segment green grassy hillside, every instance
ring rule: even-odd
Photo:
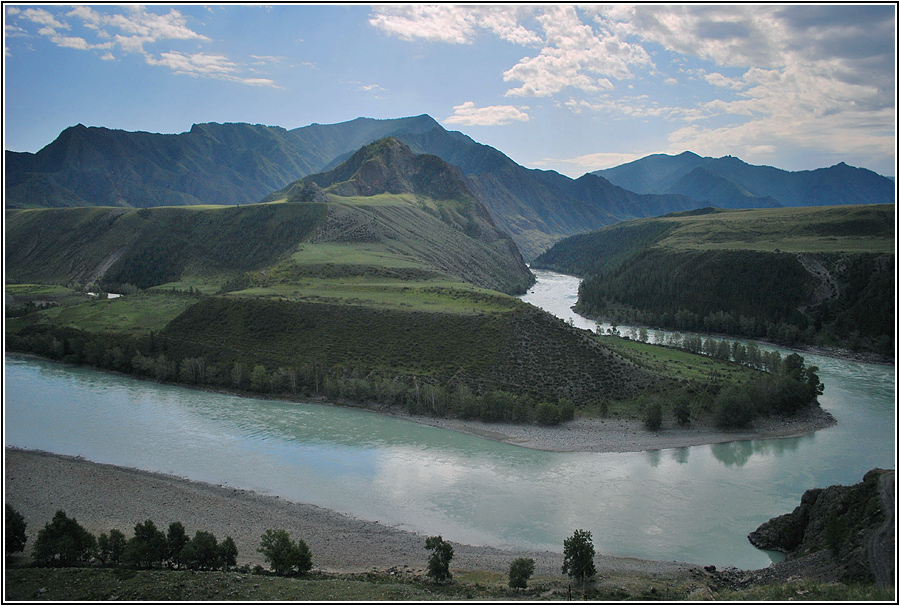
[[[725,211],[714,209],[671,214],[659,218],[632,221],[567,239],[537,259],[533,265],[586,277],[580,288],[578,308],[584,313],[683,330],[711,331],[754,338],[766,338],[789,345],[808,344],[843,347],[889,355],[893,352],[895,211],[893,205],[789,208]]]

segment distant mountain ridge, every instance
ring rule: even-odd
[[[612,183],[638,193],[681,194],[720,208],[751,208],[785,206],[827,206],[851,204],[878,204],[894,202],[894,181],[869,170],[849,166],[842,162],[831,167],[813,170],[792,172],[768,166],[751,165],[731,155],[719,158],[703,157],[691,152],[685,152],[676,156],[657,154],[615,167],[590,173],[606,178]]]
[[[89,206],[149,207],[206,204],[252,204],[306,176],[336,168],[365,145],[386,137],[396,137],[417,154],[431,154],[461,169],[467,189],[485,206],[498,229],[510,234],[526,259],[531,259],[564,237],[630,219],[648,217],[713,205],[731,208],[791,205],[893,202],[893,182],[870,172],[841,165],[812,173],[804,181],[782,176],[799,174],[766,167],[765,180],[785,184],[775,191],[758,191],[755,178],[740,177],[748,166],[736,158],[712,160],[688,152],[679,156],[652,156],[636,162],[572,179],[556,172],[523,168],[501,152],[455,131],[447,131],[428,115],[386,120],[362,118],[331,125],[313,124],[295,129],[247,124],[194,124],[189,132],[171,135],[116,130],[78,125],[64,130],[56,140],[35,154],[6,151],[5,204],[7,208]],[[873,175],[882,181],[872,186]]]

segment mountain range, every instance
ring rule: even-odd
[[[894,198],[894,181],[868,170],[849,166],[843,162],[828,168],[793,172],[767,166],[752,165],[732,156],[718,158],[702,157],[690,151],[674,156],[662,154],[651,155],[629,163],[591,173],[604,178],[618,186],[638,193],[681,194],[720,208],[759,208],[783,206],[826,206],[852,204],[876,204],[892,202]]]
[[[767,167],[754,167],[734,158],[706,159],[688,152],[679,156],[655,156],[574,179],[556,172],[523,168],[501,152],[455,131],[447,131],[428,115],[388,120],[359,119],[331,125],[314,124],[294,129],[248,124],[197,124],[181,135],[132,132],[79,125],[65,129],[57,139],[36,153],[6,151],[5,207],[114,206],[138,208],[175,205],[256,203],[302,177],[336,168],[363,146],[386,137],[395,137],[416,154],[430,154],[460,168],[465,187],[486,207],[496,227],[510,235],[528,260],[567,235],[585,232],[628,219],[647,217],[708,206],[737,208],[791,205],[873,203],[893,202],[893,181],[872,172],[840,164],[831,168],[795,173]]]

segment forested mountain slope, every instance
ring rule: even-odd
[[[709,209],[623,223],[563,240],[534,261],[532,267],[553,269],[585,277],[579,291],[578,309],[583,313],[682,330],[717,332],[755,338],[766,338],[788,345],[802,344],[831,345],[892,355],[894,339],[894,240],[895,210],[893,205],[729,210]]]

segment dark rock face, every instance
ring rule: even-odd
[[[851,486],[836,485],[822,489],[810,489],[803,494],[800,505],[791,513],[773,518],[748,535],[750,542],[757,548],[785,552],[788,560],[801,560],[816,553],[818,571],[837,580],[882,583],[893,578],[893,540],[886,541],[884,537],[892,537],[894,524],[892,504],[893,498],[894,470],[873,469],[866,474],[861,483]]]

